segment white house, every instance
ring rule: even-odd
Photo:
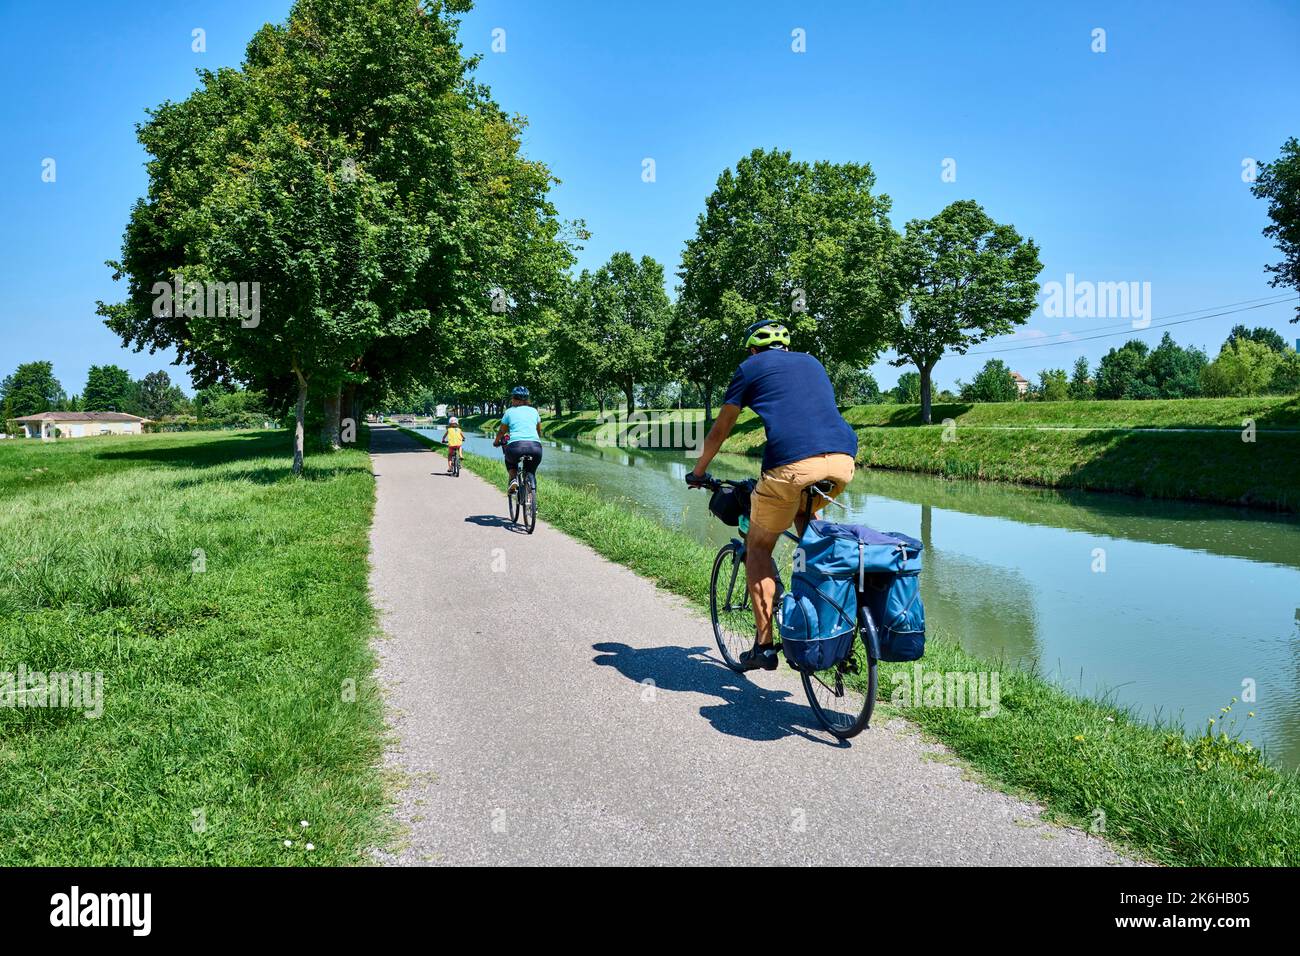
[[[141,434],[145,423],[150,420],[127,414],[115,412],[82,412],[54,411],[14,419],[24,430],[26,437],[31,438],[81,437],[111,434]]]

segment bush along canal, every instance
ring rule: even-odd
[[[1300,572],[1300,523],[1225,507],[1149,501],[866,471],[848,489],[836,518],[912,534],[926,543],[927,564],[922,586],[931,638],[919,675],[914,665],[882,665],[881,698],[1004,787],[1032,794],[1058,815],[1165,863],[1202,865],[1300,864],[1300,751],[1300,683],[1294,664]],[[709,516],[706,496],[683,485],[692,462],[680,452],[651,452],[573,443],[548,446],[540,483],[540,518],[703,608],[712,553],[730,532]],[[955,674],[996,679],[997,706],[954,706],[946,697],[922,692]],[[504,487],[500,454],[486,438],[470,435],[465,467]],[[728,478],[755,474],[756,462],[735,456],[716,460],[712,472]],[[421,436],[432,446],[440,429]]]

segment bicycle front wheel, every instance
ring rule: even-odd
[[[855,736],[868,726],[874,707],[877,691],[877,662],[869,658],[860,629],[854,632],[852,651],[845,660],[825,670],[814,672],[801,672],[801,679],[811,707],[820,722],[836,738],[846,740]]]
[[[742,671],[739,661],[740,655],[754,644],[755,625],[747,585],[744,553],[734,540],[722,547],[716,555],[712,570],[709,591],[711,619],[716,642],[724,663],[737,673]]]
[[[531,473],[526,473],[523,489],[524,495],[521,505],[524,525],[528,534],[533,534],[536,525],[537,497],[535,476]]]
[[[510,520],[513,523],[518,523],[520,507],[520,499],[522,492],[521,486],[517,485],[512,489],[508,491],[508,504]]]

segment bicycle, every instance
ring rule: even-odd
[[[850,739],[868,727],[873,712],[878,686],[877,661],[870,656],[862,629],[876,627],[869,611],[861,601],[849,655],[836,665],[821,671],[809,671],[789,665],[798,672],[811,708],[824,728],[839,740]],[[739,534],[720,549],[714,559],[709,588],[710,614],[716,643],[725,664],[735,672],[743,672],[739,662],[740,653],[751,648],[754,638],[754,623],[745,570],[745,538],[748,528],[748,508],[740,517]],[[831,481],[821,481],[804,490],[803,517],[808,521],[812,518],[815,495],[830,501]],[[725,488],[753,487],[753,480],[743,482],[714,479],[706,475],[699,486],[715,492]],[[784,588],[779,569],[775,568],[776,586],[773,613],[774,637],[779,637],[781,598]],[[798,544],[799,538],[787,529],[782,536]]]
[[[449,451],[449,461],[450,473],[452,477],[459,477],[461,466],[461,451],[453,449]]]
[[[531,535],[535,531],[537,503],[535,474],[527,466],[534,458],[530,455],[522,455],[518,461],[516,473],[517,479],[509,488],[507,497],[511,523],[518,524],[521,513],[523,517],[523,525],[527,533]]]

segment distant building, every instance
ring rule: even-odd
[[[1029,381],[1015,371],[1009,373],[1017,388],[1019,395],[1025,395],[1029,387]]]
[[[76,412],[59,411],[41,413],[14,419],[24,430],[26,437],[47,439],[58,437],[72,438],[111,434],[142,434],[144,423],[150,420],[127,414],[115,412]]]

